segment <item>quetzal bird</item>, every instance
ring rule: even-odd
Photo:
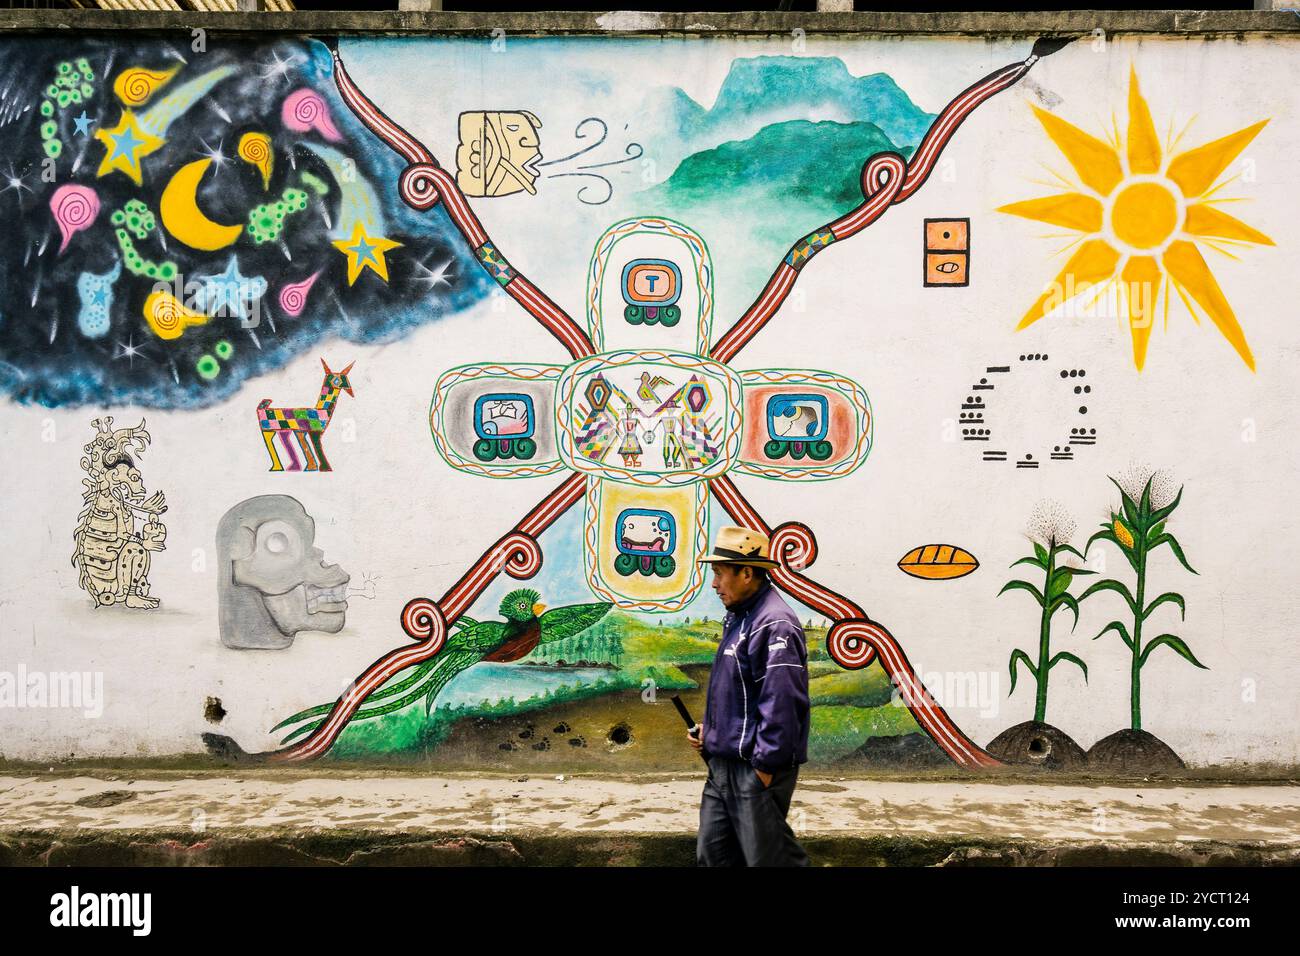
[[[443,648],[433,657],[410,670],[408,677],[373,692],[349,721],[365,720],[400,710],[423,697],[427,714],[431,712],[438,694],[456,675],[481,661],[512,662],[524,657],[540,644],[561,640],[578,634],[604,617],[613,605],[607,602],[567,606],[546,610],[535,590],[522,588],[508,593],[498,608],[504,621],[477,621],[463,615],[455,622]],[[294,714],[273,728],[272,732],[303,721],[308,721],[283,739],[285,744],[312,731],[333,707],[332,703],[317,706]]]

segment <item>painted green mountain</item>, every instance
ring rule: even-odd
[[[768,194],[792,211],[794,207],[816,206],[821,212],[842,213],[862,201],[859,176],[863,163],[874,153],[899,149],[879,127],[869,122],[838,123],[795,120],[767,126],[747,140],[728,142],[685,158],[667,181],[640,194],[641,198],[666,201],[672,204],[719,202],[735,190],[744,193],[746,206],[753,201],[754,193]]]
[[[839,58],[781,57],[738,58],[734,63],[708,116],[717,119],[748,113],[762,114],[770,112],[773,102],[788,108],[843,110],[845,120],[868,120],[882,130],[894,142],[912,145],[918,144],[934,117],[917,107],[891,77],[884,72],[855,78]]]
[[[849,123],[864,121],[874,124],[894,143],[916,146],[935,117],[918,108],[889,75],[882,73],[855,77],[838,57],[759,56],[734,60],[711,108],[705,109],[678,88],[666,88],[646,104],[664,130],[677,135],[689,152],[721,142],[752,136],[759,128],[798,118]]]
[[[677,218],[701,232],[707,240],[716,236],[742,237],[748,252],[743,275],[720,276],[720,281],[742,279],[749,283],[770,272],[776,260],[801,236],[852,209],[862,201],[860,174],[863,163],[877,152],[893,150],[910,157],[911,147],[898,148],[881,129],[869,122],[837,123],[796,120],[769,125],[747,140],[726,143],[684,158],[669,179],[636,195],[638,208]]]

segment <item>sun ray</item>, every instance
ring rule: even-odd
[[[1177,184],[1188,198],[1197,198],[1207,191],[1233,160],[1255,137],[1269,121],[1267,119],[1174,157],[1169,164],[1168,178]]]
[[[1085,185],[1101,195],[1107,195],[1119,182],[1123,175],[1117,152],[1111,146],[1051,113],[1031,104],[1033,110],[1049,136],[1063,153]]]
[[[1122,285],[1128,304],[1128,319],[1132,340],[1133,355],[1136,368],[1140,372],[1144,365],[1155,312],[1156,299],[1163,274],[1154,258],[1147,256],[1132,256],[1121,273]]]
[[[1170,283],[1177,292],[1185,307],[1195,324],[1200,325],[1200,316],[1192,301],[1188,297],[1186,292],[1181,285],[1170,277]]]
[[[1051,166],[1041,161],[1039,165],[1062,184],[1070,191],[1079,191],[1080,187],[1078,183],[1059,172],[1055,167]]]
[[[1137,174],[1153,174],[1159,171],[1163,159],[1156,131],[1149,107],[1141,92],[1135,68],[1131,65],[1130,71],[1129,114],[1129,123],[1127,135],[1127,152],[1130,171]]]
[[[1089,286],[1111,277],[1120,255],[1102,239],[1091,239],[1084,243],[1070,259],[1053,282],[1026,313],[1017,326],[1017,330],[1024,329],[1073,296],[1068,294],[1072,288],[1083,292],[1082,286]]]
[[[1187,208],[1183,231],[1190,235],[1234,240],[1265,245],[1275,245],[1270,237],[1232,216],[1213,207],[1197,203],[1191,205]]]
[[[1102,204],[1093,197],[1077,193],[1067,193],[1013,203],[999,207],[997,211],[1055,225],[1090,233],[1097,233],[1102,228],[1103,214]]]
[[[1112,269],[1112,274],[1106,277],[1104,281],[1098,283],[1087,291],[1087,297],[1082,299],[1079,306],[1079,310],[1085,313],[1095,307],[1096,303],[1109,293],[1115,282],[1114,274]]]
[[[1255,362],[1244,333],[1231,307],[1197,247],[1187,240],[1176,240],[1164,253],[1162,261],[1172,278],[1193,297],[1251,370],[1255,370]]]
[[[1218,240],[1204,240],[1203,244],[1209,248],[1233,260],[1240,261],[1239,257],[1233,254],[1229,249],[1222,246]]]
[[[1167,148],[1166,154],[1171,154],[1178,144],[1190,130],[1197,116],[1194,114],[1183,127]],[[1171,129],[1172,127],[1172,117],[1171,119]]]
[[[1062,255],[1078,244],[1084,241],[1087,237],[1082,234],[1078,234],[1070,242],[1053,253],[1053,257]]]

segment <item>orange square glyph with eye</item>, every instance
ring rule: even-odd
[[[969,284],[969,246],[970,228],[969,219],[925,219],[925,241],[924,286],[965,286]]]

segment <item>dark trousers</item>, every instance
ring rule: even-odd
[[[697,843],[697,864],[703,866],[808,866],[810,861],[786,820],[798,776],[798,767],[774,773],[770,785],[766,788],[749,762],[736,758],[709,756],[709,772],[702,795]]]

